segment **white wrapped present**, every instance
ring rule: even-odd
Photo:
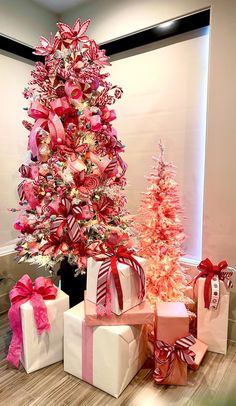
[[[119,275],[120,283],[123,296],[123,309],[120,309],[116,286],[114,281],[113,274],[111,274],[110,292],[111,298],[111,311],[116,314],[119,315],[124,312],[139,304],[144,300],[145,296],[145,278],[143,282],[144,286],[144,294],[142,298],[140,295],[140,280],[139,273],[133,268],[128,265],[123,263],[117,262],[117,267]],[[87,300],[96,303],[97,302],[97,298],[98,278],[99,272],[102,262],[94,260],[93,258],[89,258],[87,265]],[[144,270],[145,271],[146,260],[143,258],[135,256],[135,260],[139,263]]]
[[[9,318],[9,322],[13,332],[12,339],[8,351],[7,360],[18,368],[20,359],[27,373],[33,372],[63,359],[63,338],[64,334],[63,323],[63,314],[69,307],[69,297],[63,292],[55,287],[50,279],[42,277],[37,277],[33,285],[33,283],[27,274],[22,276],[10,292],[11,307],[8,314]]]
[[[37,370],[57,362],[63,360],[63,339],[64,335],[63,320],[63,315],[65,311],[69,309],[69,296],[59,289],[55,300],[44,300],[47,308],[48,317],[50,324],[50,331],[46,333],[46,331],[39,335],[36,329],[32,306],[29,301],[21,305],[21,314],[23,338],[23,352],[21,361],[27,373],[30,373]]]
[[[112,395],[117,398],[126,387],[142,366],[146,359],[146,347],[147,343],[146,336],[146,328],[140,325],[132,326],[102,326],[94,327],[86,325],[84,319],[84,302],[81,303],[65,312],[64,315],[64,370],[69,373]]]

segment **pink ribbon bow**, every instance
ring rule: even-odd
[[[161,366],[167,365],[166,372],[161,371],[160,367],[155,368],[153,376],[154,380],[158,383],[162,382],[169,377],[173,369],[173,362],[176,357],[181,361],[187,363],[187,365],[191,367],[195,364],[194,359],[195,361],[195,353],[189,349],[196,341],[192,335],[190,335],[177,340],[173,345],[164,342],[160,340],[157,340],[154,345],[154,354],[155,362]]]
[[[8,361],[18,368],[23,344],[22,330],[20,308],[22,304],[30,300],[33,308],[34,317],[38,334],[40,335],[45,331],[50,331],[50,324],[48,319],[47,310],[44,300],[52,300],[56,298],[57,294],[57,289],[53,284],[51,280],[43,277],[39,277],[35,280],[34,287],[29,276],[26,273],[16,284],[10,292],[11,307],[9,310],[8,315],[10,324],[13,334],[9,348],[7,358]]]
[[[111,274],[113,277],[117,293],[118,300],[119,306],[122,311],[123,307],[123,294],[119,276],[118,267],[117,268],[118,262],[128,265],[137,273],[140,282],[139,297],[142,300],[145,294],[145,276],[144,271],[142,267],[139,263],[133,256],[133,251],[129,250],[125,247],[121,246],[116,249],[111,245],[106,243],[107,244],[99,244],[100,251],[99,256],[95,255],[94,258],[97,261],[102,261],[98,274],[97,285],[97,297],[96,302],[97,314],[101,316],[106,315],[104,314],[111,315],[111,297],[110,292]]]
[[[207,278],[204,285],[204,294],[205,308],[212,308],[216,309],[218,305],[220,298],[220,293],[219,284],[221,279],[225,284],[226,288],[232,288],[233,284],[231,279],[233,272],[233,268],[229,268],[227,262],[224,260],[218,263],[218,265],[214,265],[207,257],[206,259],[202,260],[198,266],[200,273],[195,277],[194,282],[194,287],[195,287],[197,280],[201,277]]]
[[[47,108],[37,101],[32,102],[29,110],[28,115],[36,120],[31,130],[29,137],[29,148],[34,156],[39,156],[38,143],[38,133],[40,129],[45,129],[46,125],[48,127],[52,143],[55,144],[58,138],[63,141],[65,137],[65,133],[63,125],[59,117],[55,111],[60,111],[60,114],[68,108],[68,103],[64,97],[63,100],[61,98],[61,102],[55,101],[51,102],[51,110]]]

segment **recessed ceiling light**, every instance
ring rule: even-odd
[[[168,21],[163,23],[162,23],[158,25],[158,28],[163,28],[164,29],[169,27],[175,23],[175,21]]]

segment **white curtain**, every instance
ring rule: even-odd
[[[208,57],[208,43],[209,31],[207,27],[193,32],[119,54],[111,58],[111,82],[122,86],[124,91],[122,99],[116,103],[115,107],[117,115],[115,126],[118,132],[118,136],[126,146],[125,160],[128,164],[127,176],[129,184],[127,195],[131,212],[136,214],[140,201],[140,194],[148,187],[144,176],[149,174],[152,164],[152,156],[158,154],[158,141],[162,139],[166,150],[166,160],[173,162],[176,167],[180,193],[185,218],[183,220],[187,237],[185,245],[186,257],[197,260],[201,258],[203,189],[204,175],[206,107],[207,91]]]

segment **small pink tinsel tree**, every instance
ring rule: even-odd
[[[160,154],[159,158],[154,158],[155,164],[148,178],[149,186],[146,193],[143,194],[139,211],[137,227],[139,238],[139,254],[147,259],[148,263],[146,274],[147,278],[147,296],[151,304],[155,304],[156,300],[167,301],[186,301],[184,293],[187,283],[185,275],[179,261],[183,253],[181,246],[185,238],[183,227],[180,218],[182,212],[173,165],[164,161],[164,149],[160,142]]]

